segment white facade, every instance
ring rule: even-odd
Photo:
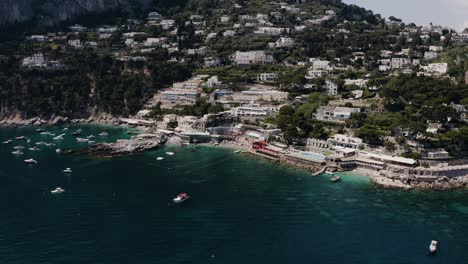
[[[276,47],[282,48],[285,47],[290,47],[294,46],[294,42],[295,43],[293,39],[289,37],[280,37],[276,42]]]
[[[446,63],[432,63],[427,66],[427,71],[430,72],[438,74],[446,74],[448,70],[448,64]]]
[[[260,27],[255,30],[254,33],[257,34],[262,34],[272,36],[278,36],[284,33],[289,33],[289,29],[285,28],[269,27]]]
[[[325,87],[329,96],[336,96],[338,93],[338,85],[331,81],[327,80],[325,82]]]
[[[222,83],[218,80],[218,76],[213,76],[211,77],[207,80],[206,85],[207,87],[212,88],[217,86]]]
[[[171,20],[169,19],[167,20],[162,20],[160,24],[163,29],[166,30],[172,28],[175,24],[175,20]]]
[[[83,46],[80,40],[78,39],[74,39],[76,40],[70,40],[69,39],[68,44],[71,46],[75,48],[82,48]]]
[[[242,52],[238,51],[234,54],[233,58],[234,62],[239,65],[245,65],[259,63],[272,63],[273,61],[273,57],[265,52],[266,51],[254,51]]]
[[[274,73],[262,73],[257,75],[257,81],[273,81],[277,79],[278,78],[278,74]]]
[[[362,145],[363,147],[363,140],[360,138],[347,136],[342,134],[335,134],[333,137],[328,139],[328,141],[332,146],[336,146],[348,148],[359,149]]]
[[[24,58],[22,62],[22,66],[27,67],[45,67],[47,66],[47,62],[42,53],[38,53],[28,57]]]
[[[438,52],[428,51],[430,52],[425,52],[424,55],[424,59],[428,60],[432,60],[437,58],[439,56]]]

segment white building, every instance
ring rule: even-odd
[[[206,85],[207,87],[212,88],[217,86],[222,83],[218,80],[218,76],[213,76],[211,77],[207,80]]]
[[[69,27],[70,31],[75,32],[83,32],[87,30],[87,28],[77,24],[74,25]]]
[[[144,46],[149,47],[161,46],[167,42],[167,38],[163,38],[165,37],[161,38],[147,38],[145,42],[144,41]]]
[[[314,60],[313,63],[312,68],[315,70],[330,70],[333,68],[330,65],[330,61],[322,60]]]
[[[430,46],[429,49],[429,51],[435,52],[439,52],[443,51],[443,47],[441,46]]]
[[[439,74],[446,74],[448,70],[448,64],[446,63],[432,63],[427,66],[427,71],[432,73]]]
[[[277,79],[278,78],[278,74],[274,73],[262,73],[257,75],[257,81],[273,81]]]
[[[284,34],[288,34],[290,30],[287,28],[268,27],[258,27],[257,30],[254,31],[255,34],[260,34],[272,36],[278,36]]]
[[[229,22],[230,21],[230,17],[228,16],[221,16],[220,21],[223,23]]]
[[[259,50],[257,51],[253,51],[243,52],[237,51],[233,56],[233,61],[238,65],[245,65],[259,63],[272,63],[273,61],[273,57],[269,54],[268,54],[264,51]]]
[[[231,111],[232,116],[237,117],[262,117],[275,116],[279,112],[279,108],[277,107],[264,107],[256,105],[252,105],[250,106],[245,106],[232,108]]]
[[[150,21],[157,21],[162,20],[162,15],[157,12],[150,12],[149,14],[148,12],[147,19]]]
[[[355,85],[361,88],[365,87],[367,84],[368,80],[364,79],[345,79],[345,86],[354,85]]]
[[[326,80],[325,83],[325,89],[327,90],[327,94],[330,96],[336,96],[338,93],[338,85],[335,83],[329,80]]]
[[[278,39],[275,44],[277,44],[274,46],[281,48],[288,48],[294,46],[295,43],[293,39],[289,37],[282,37]]]
[[[169,19],[165,20],[162,20],[160,24],[162,28],[162,29],[167,30],[171,28],[175,25],[175,20]]]
[[[315,117],[318,120],[326,121],[339,122],[344,122],[345,120],[350,118],[353,113],[358,113],[360,112],[360,108],[338,107],[323,106],[318,108]]]
[[[438,52],[428,51],[429,52],[425,52],[424,55],[424,59],[427,60],[431,60],[435,59],[439,56]]]
[[[22,66],[25,67],[46,67],[47,65],[47,61],[44,57],[42,53],[38,53],[28,57],[24,58],[22,62]]]
[[[236,32],[232,30],[226,30],[226,31],[222,33],[224,37],[231,37],[235,36]]]
[[[70,40],[69,39],[68,44],[71,46],[77,49],[80,48],[84,47],[83,46],[83,45],[80,40],[81,39],[73,39],[75,40]]]
[[[341,134],[336,134],[331,138],[327,140],[331,146],[340,147],[350,148],[357,149],[361,148],[364,144],[362,139],[357,137],[352,137]]]

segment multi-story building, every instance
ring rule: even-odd
[[[289,37],[281,37],[276,41],[275,46],[279,48],[288,48],[294,46],[295,43],[293,39]]]
[[[357,137],[352,137],[341,134],[335,134],[335,135],[327,140],[331,146],[335,146],[349,148],[357,149],[361,148],[364,144],[362,139]]]
[[[233,56],[233,60],[236,64],[241,65],[245,65],[259,63],[263,63],[261,64],[268,63],[272,63],[273,59],[272,55],[266,53],[265,51],[258,50],[256,51],[249,51],[245,52],[237,51]]]
[[[348,119],[350,118],[353,113],[360,113],[360,108],[340,107],[326,106],[318,107],[315,117],[318,120],[336,122],[343,122]]]
[[[277,79],[278,78],[278,74],[274,73],[262,73],[257,75],[257,81],[273,81]]]

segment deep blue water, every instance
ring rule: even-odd
[[[13,145],[0,145],[0,263],[245,263],[468,263],[468,191],[440,192],[409,192],[376,188],[364,177],[345,173],[342,183],[332,184],[326,176],[312,177],[306,171],[278,166],[246,154],[233,154],[232,150],[215,147],[188,147],[168,146],[162,149],[133,156],[113,159],[98,159],[87,157],[55,154],[55,147],[34,153],[25,150],[26,156],[17,159],[11,155]],[[51,137],[38,135],[33,128],[12,129],[2,128],[0,132],[0,142],[21,134],[30,137],[33,143],[41,140],[51,142]],[[109,142],[127,136],[124,129],[107,127],[79,126],[85,130],[84,136],[105,130],[110,132]],[[425,254],[431,239],[440,240],[440,253],[433,258]],[[87,146],[68,135],[59,147],[66,149]],[[175,207],[170,200],[180,192],[188,192],[192,199]],[[22,160],[32,156],[40,162],[35,166],[27,166]],[[49,192],[59,185],[67,191],[60,195],[53,195]],[[74,173],[70,176],[63,176],[60,171],[70,166]],[[166,156],[165,151],[175,151],[175,156]],[[157,161],[156,156],[165,156],[164,161]]]

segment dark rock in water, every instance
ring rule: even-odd
[[[126,140],[119,140],[114,143],[100,143],[89,147],[85,149],[69,151],[68,154],[90,155],[98,157],[107,158],[129,155],[149,150],[155,149],[166,143],[166,138],[162,136],[156,135],[140,135],[138,137]]]

